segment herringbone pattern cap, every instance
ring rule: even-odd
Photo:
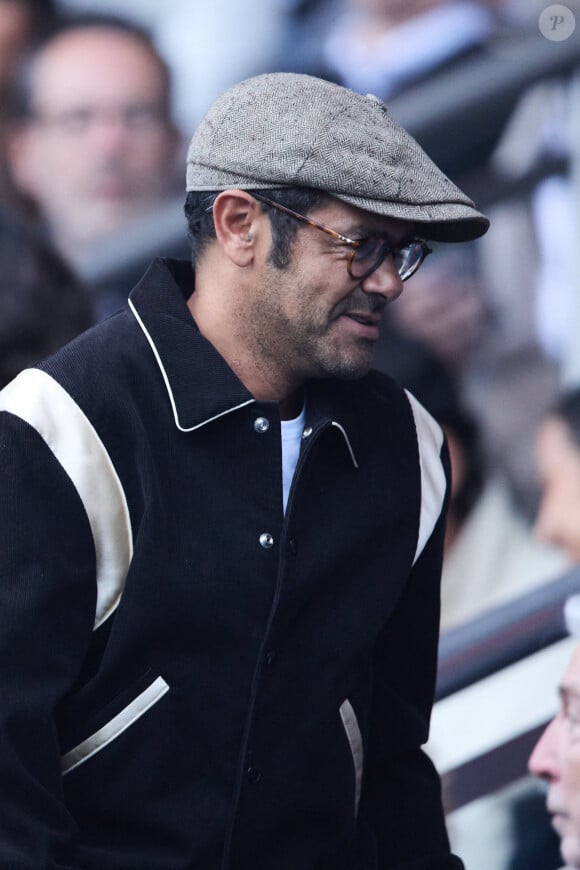
[[[410,135],[390,117],[386,106],[377,97],[361,95],[342,87],[310,76],[286,73],[272,73],[251,78],[229,89],[213,104],[192,138],[187,157],[187,190],[269,189],[287,186],[313,187],[369,212],[426,224],[420,230],[426,237],[443,241],[463,241],[480,237],[488,228],[489,220],[475,209],[473,202],[441,172]]]

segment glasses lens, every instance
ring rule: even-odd
[[[389,245],[385,240],[377,238],[369,238],[361,240],[360,244],[357,248],[351,264],[351,273],[353,278],[359,278],[369,273],[377,267],[391,249]]]
[[[427,252],[426,244],[420,240],[413,240],[408,244],[401,248],[393,252],[393,259],[395,267],[403,281],[410,277],[416,271],[423,261]]]
[[[350,270],[353,278],[362,278],[373,272],[383,261],[388,255],[392,256],[393,264],[401,279],[405,282],[418,268],[431,250],[422,239],[415,239],[400,248],[391,246],[386,240],[377,238],[369,238],[362,241],[355,253]]]

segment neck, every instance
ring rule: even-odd
[[[250,333],[240,314],[228,302],[232,297],[244,299],[243,288],[229,288],[228,296],[220,292],[221,287],[228,286],[226,281],[213,283],[208,289],[196,273],[196,290],[190,297],[187,304],[201,334],[213,345],[243,384],[257,400],[278,402],[282,419],[290,419],[300,414],[303,398],[302,383],[281,372],[279,367],[265,356],[256,338]]]

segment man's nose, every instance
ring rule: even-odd
[[[361,286],[365,293],[376,294],[383,296],[388,301],[393,301],[399,297],[403,290],[403,283],[395,266],[391,255],[388,255],[377,268],[361,282]]]
[[[563,716],[560,712],[546,727],[531,753],[528,763],[528,769],[532,775],[545,779],[551,782],[560,778],[558,748],[560,731],[563,726]]]

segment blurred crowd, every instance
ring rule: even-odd
[[[166,5],[149,0],[0,0],[0,384],[122,305],[150,258],[158,254],[188,256],[182,211],[184,147],[203,111],[227,86],[247,76],[270,70],[307,72],[380,97],[436,161],[491,216],[488,236],[455,252],[441,245],[388,313],[374,362],[412,390],[444,427],[450,448],[454,482],[449,518],[442,592],[442,629],[451,628],[558,576],[580,558],[580,427],[564,418],[559,396],[580,383],[580,11],[578,0],[565,4],[576,14],[577,29],[567,40],[548,39],[538,26],[539,15],[550,4],[533,0],[287,0],[215,0],[212,4],[178,0]]]

